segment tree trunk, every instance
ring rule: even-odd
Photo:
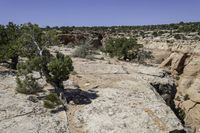
[[[19,57],[17,54],[15,57],[14,55],[11,59],[11,68],[16,70],[17,68],[18,61]]]
[[[61,101],[64,108],[65,109],[66,109],[67,103],[67,99],[65,95],[63,83],[62,81],[58,81],[54,82],[55,91],[57,94],[60,100]]]

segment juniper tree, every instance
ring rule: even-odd
[[[0,62],[9,63],[12,69],[16,69],[17,63],[18,63],[19,53],[19,46],[18,39],[20,36],[21,35],[19,26],[11,22],[10,22],[5,26],[0,25]],[[11,62],[8,61],[11,60]]]
[[[26,93],[31,91],[27,91],[30,89],[30,84],[26,85],[27,83],[31,83],[36,86],[36,83],[32,83],[37,81],[39,79],[35,77],[34,76],[33,72],[38,72],[40,76],[39,77],[40,78],[45,78],[47,82],[54,86],[56,92],[63,104],[65,104],[66,100],[65,96],[64,95],[64,90],[63,81],[68,79],[69,77],[70,72],[73,71],[72,61],[70,57],[62,54],[58,52],[57,51],[56,56],[53,56],[48,49],[50,45],[51,46],[54,45],[58,45],[58,39],[55,30],[44,31],[40,29],[38,25],[34,25],[30,23],[23,25],[21,29],[23,34],[22,35],[19,40],[20,43],[22,47],[21,48],[21,55],[26,58],[26,61],[19,64],[18,67],[18,74],[17,79],[18,83],[18,87],[19,89],[21,85],[28,86],[23,88],[27,89]],[[33,82],[27,82],[27,80],[32,80]]]

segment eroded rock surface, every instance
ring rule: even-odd
[[[68,115],[66,119],[66,113],[62,111],[52,114],[42,107],[42,103],[36,99],[20,94],[15,94],[15,76],[2,76],[0,82],[1,91],[0,96],[1,103],[0,104],[1,110],[0,129],[1,131],[10,133],[14,131],[18,133],[22,132],[33,133],[37,132],[42,133],[52,132],[53,133],[59,132],[68,133],[68,132],[75,133],[103,133],[107,132],[126,133],[131,132],[139,133],[137,132],[152,133],[168,133],[171,131],[178,131],[178,133],[184,130],[183,126],[170,107],[175,95],[176,88],[174,88],[174,82],[168,74],[160,68],[156,67],[139,65],[137,64],[117,61],[113,59],[97,60],[92,61],[84,59],[74,58],[73,63],[75,69],[75,73],[71,75],[69,82],[80,87],[80,88],[66,86],[70,84],[65,83],[66,87],[70,88],[69,92],[71,96],[69,100],[69,109],[67,112]],[[158,84],[158,87],[153,86]],[[89,101],[84,102],[85,99]],[[65,50],[61,52],[66,52]]]
[[[15,76],[13,75],[7,74],[5,75],[1,75],[0,78],[0,128],[0,132],[3,133],[68,133],[67,122],[66,114],[65,111],[61,111],[55,114],[49,113],[51,112],[44,108],[40,100],[35,102],[30,101],[29,96],[18,94],[15,91],[16,84],[15,81]],[[2,71],[1,74],[3,73]]]
[[[199,41],[189,40],[175,40],[172,42],[167,42],[167,41],[166,37],[165,39],[160,39],[156,41],[154,40],[141,40],[141,41],[146,43],[145,47],[146,47],[152,50],[157,63],[161,65],[159,66],[163,68],[168,68],[168,69],[172,74],[177,81],[177,86],[176,103],[177,107],[179,107],[184,110],[185,114],[185,126],[193,128],[197,133],[200,133],[200,98],[200,47],[200,43]]]
[[[171,109],[166,104],[162,97],[159,95],[155,89],[150,83],[165,84],[169,86],[174,84],[173,80],[169,77],[165,75],[165,72],[161,69],[154,67],[148,67],[141,65],[130,63],[123,62],[96,60],[98,61],[87,61],[87,62],[83,59],[74,59],[74,63],[75,71],[78,73],[70,78],[82,88],[84,88],[89,91],[96,92],[98,97],[92,100],[91,104],[83,105],[81,106],[73,112],[73,119],[71,123],[76,130],[73,131],[91,133],[103,133],[107,132],[112,133],[131,133],[135,132],[136,133],[140,132],[149,133],[168,133],[175,130],[183,130],[182,124]]]

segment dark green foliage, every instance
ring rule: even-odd
[[[61,102],[56,93],[51,93],[45,97],[44,102],[44,107],[47,108],[52,109],[59,105],[61,105]]]
[[[19,47],[18,38],[20,37],[21,33],[19,28],[20,27],[11,22],[9,22],[8,25],[4,26],[0,26],[0,62],[5,62],[9,64],[11,68],[16,69],[17,64],[18,62],[19,52],[20,48]],[[8,62],[9,59],[11,59],[11,62]]]
[[[56,57],[52,58],[50,62],[49,62],[47,66],[49,73],[49,77],[47,77],[49,81],[54,82],[52,83],[56,83],[60,81],[61,81],[61,82],[68,79],[70,77],[68,77],[70,73],[71,72],[73,71],[73,67],[71,58],[68,56],[64,56],[63,54],[59,53],[57,53]]]
[[[192,22],[186,23],[182,22],[184,23],[174,23],[170,24],[152,25],[134,26],[115,26],[107,27],[103,26],[85,27],[66,27],[63,26],[59,28],[60,27],[54,27],[51,29],[58,29],[62,31],[63,34],[68,33],[75,30],[76,32],[76,30],[84,32],[86,31],[89,32],[97,31],[95,32],[107,32],[115,34],[116,33],[125,32],[127,33],[132,30],[133,31],[152,31],[157,30],[155,31],[166,30],[174,30],[178,32],[182,32],[186,33],[193,32],[198,32],[200,29],[200,22]],[[160,33],[157,34],[160,35]]]
[[[160,35],[164,34],[164,31],[160,30],[162,31],[158,31],[158,36],[162,36]]]
[[[21,30],[23,34],[22,35],[19,39],[19,43],[21,44],[21,48],[20,55],[26,57],[31,58],[35,56],[41,56],[41,54],[46,50],[47,52],[47,49],[49,46],[58,45],[59,43],[57,35],[56,30],[43,31],[38,25],[29,23],[27,24],[22,25]]]
[[[64,97],[64,90],[63,81],[68,79],[69,77],[70,72],[73,71],[72,61],[70,57],[57,52],[56,57],[55,57],[49,52],[48,47],[53,45],[57,45],[58,43],[57,35],[55,30],[49,31],[43,31],[36,25],[34,25],[29,23],[24,25],[23,24],[22,29],[23,33],[19,40],[21,44],[21,56],[25,57],[26,59],[25,61],[20,63],[18,66],[18,76],[17,80],[18,86],[22,86],[23,90],[31,90],[37,87],[37,81],[38,77],[36,78],[33,76],[35,72],[39,73],[39,79],[41,78],[45,78],[47,82],[54,86],[55,88],[55,92],[59,97],[62,102],[63,106],[66,101]],[[50,102],[46,100],[45,105],[51,107],[55,106],[55,104]],[[29,85],[29,80],[27,81],[28,74],[31,78],[30,83]]]
[[[159,36],[158,35],[158,32],[155,31],[151,34],[155,37]]]
[[[5,26],[1,25],[0,26],[0,46],[7,44],[8,40],[7,34]]]
[[[44,100],[44,107],[49,109],[53,109],[57,106],[55,104],[50,101]]]
[[[132,60],[136,58],[137,58],[137,56],[140,50],[143,46],[144,45],[138,44],[137,43],[136,39],[130,38],[131,39],[123,38],[115,38],[117,39],[111,38],[113,39],[109,39],[105,47],[105,51],[112,57],[116,56],[117,57],[119,58],[117,59],[128,60]]]

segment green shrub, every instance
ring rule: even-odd
[[[158,36],[162,36],[164,33],[164,31],[158,31]]]
[[[115,38],[117,39],[112,38],[108,40],[105,47],[105,52],[109,54],[112,57],[118,57],[118,59],[127,60],[132,60],[138,57],[137,56],[137,55],[143,46],[144,45],[138,44],[137,43],[136,39],[132,38],[129,39],[125,38]]]
[[[44,100],[44,107],[50,109],[54,109],[55,108],[55,104],[50,101]]]
[[[18,63],[20,47],[20,44],[18,42],[19,36],[20,38],[21,32],[19,26],[11,22],[10,22],[5,26],[1,26],[0,24],[0,62],[3,62],[8,64],[12,69],[16,69],[16,67]],[[7,61],[10,60],[10,62]]]
[[[47,108],[52,109],[59,105],[61,105],[61,102],[57,95],[58,94],[52,93],[51,93],[45,97],[44,102],[44,107]]]
[[[158,35],[158,32],[155,31],[151,34],[155,37],[159,36]]]
[[[72,56],[75,57],[86,58],[87,56],[92,54],[91,47],[88,45],[83,45],[79,46],[73,53]]]
[[[36,94],[36,93],[41,91],[42,89],[42,88],[32,76],[26,76],[24,80],[21,80],[18,76],[16,79],[17,84],[16,91],[20,93],[27,94]]]
[[[136,57],[133,61],[140,63],[145,63],[146,58],[147,59],[149,59],[153,58],[152,53],[153,52],[143,50],[139,50]]]

